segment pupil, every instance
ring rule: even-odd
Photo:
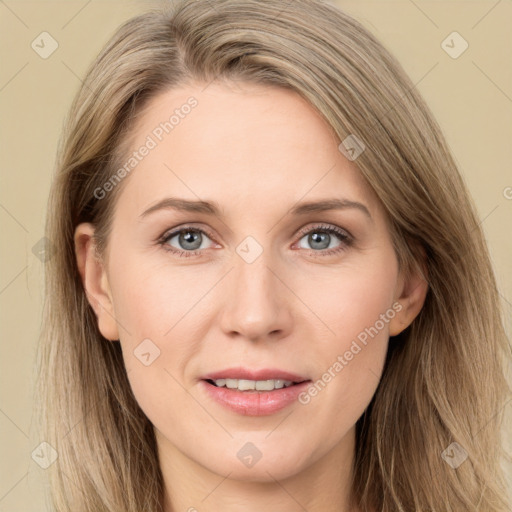
[[[311,235],[310,236],[310,242],[313,248],[322,249],[326,249],[329,245],[329,241],[330,235],[326,233],[315,233]],[[315,246],[316,243],[320,243],[320,246]],[[327,241],[327,243],[324,242]]]
[[[184,232],[180,236],[180,244],[185,248],[194,250],[199,248],[201,244],[200,238],[200,234],[197,232],[189,230]],[[195,243],[199,240],[199,244]],[[189,245],[192,244],[192,246]]]

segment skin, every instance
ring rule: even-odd
[[[296,92],[268,86],[215,82],[166,91],[151,99],[135,124],[131,150],[139,148],[156,126],[193,94],[199,105],[144,158],[126,179],[117,202],[105,260],[94,258],[91,223],[77,226],[75,236],[77,263],[102,335],[108,340],[119,340],[134,395],[155,429],[166,493],[165,511],[244,511],[279,510],[283,512],[356,510],[349,507],[351,469],[355,443],[355,424],[369,403],[380,380],[389,338],[408,327],[423,305],[428,284],[418,275],[405,280],[399,270],[382,204],[351,162],[338,149],[339,142],[326,122]],[[199,379],[207,373],[242,364],[251,368],[280,368],[318,380],[366,327],[373,326],[381,314],[399,302],[401,309],[306,406],[297,402],[269,416],[248,417],[223,408],[202,392]],[[188,225],[205,231],[199,254],[183,258],[166,250],[155,241],[168,230]],[[218,202],[223,217],[164,208],[141,218],[142,212],[167,196]],[[287,212],[298,203],[336,197],[364,204],[372,218],[356,207],[293,216]],[[307,231],[323,234],[317,223],[342,228],[354,239],[351,245],[331,234],[328,250],[308,238]],[[147,367],[134,356],[134,350],[147,337],[160,349],[160,355]],[[264,251],[250,264],[235,251],[248,235],[254,238]],[[252,468],[241,463],[236,453],[249,441],[263,454]],[[175,235],[166,245],[186,252],[188,246]],[[338,246],[343,250],[327,256],[325,252]]]

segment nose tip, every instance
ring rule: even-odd
[[[235,268],[228,279],[226,294],[224,296],[222,318],[222,327],[225,332],[232,336],[236,334],[253,341],[273,337],[286,335],[291,326],[291,317],[288,306],[286,294],[286,289],[268,265],[267,259],[260,254],[249,264],[244,257],[240,257],[235,263]],[[254,256],[256,247],[247,240],[247,254]]]

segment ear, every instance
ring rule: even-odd
[[[425,251],[422,247],[420,250],[422,258],[421,262],[417,267],[407,275],[400,273],[399,282],[396,295],[394,301],[399,303],[401,308],[389,322],[389,335],[394,336],[406,329],[414,320],[421,310],[424,304],[428,289],[426,255]]]
[[[114,312],[112,297],[106,270],[103,263],[97,254],[95,243],[93,238],[94,230],[94,226],[89,223],[81,223],[75,228],[74,239],[75,251],[78,268],[88,301],[95,312],[98,322],[98,327],[101,333],[105,338],[113,341],[119,339],[119,334]]]

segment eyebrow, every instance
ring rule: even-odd
[[[221,209],[217,203],[213,201],[189,200],[171,197],[168,197],[161,200],[143,212],[139,218],[143,218],[156,211],[171,209],[197,213],[201,213],[218,217],[222,217]],[[299,203],[288,212],[295,216],[305,215],[311,213],[335,210],[357,209],[373,220],[369,210],[365,205],[359,202],[346,199],[334,198],[322,200]]]

